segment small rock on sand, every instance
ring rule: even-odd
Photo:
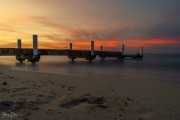
[[[44,95],[42,94],[37,95],[40,97],[44,97]]]
[[[126,107],[128,107],[128,103],[126,102],[124,103]]]
[[[31,107],[32,110],[39,110],[39,108],[37,107]]]
[[[10,107],[13,103],[12,101],[2,101],[2,103],[5,107],[6,106]]]
[[[7,82],[3,82],[2,85],[7,85]]]

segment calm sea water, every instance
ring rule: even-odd
[[[74,63],[73,63],[69,60],[67,56],[41,56],[41,59],[39,63],[33,64],[26,61],[22,64],[17,61],[16,60],[14,56],[1,56],[0,62],[0,66],[7,66],[11,69],[18,70],[29,71],[38,72],[49,73],[65,75],[74,76],[81,76],[102,77],[110,78],[113,77],[117,77],[121,78],[121,77],[129,79],[135,78],[136,79],[146,79],[151,78],[157,80],[164,80],[180,82],[180,54],[160,55],[155,54],[157,55],[145,55],[143,59],[142,60],[138,60],[126,59],[122,61],[120,61],[114,58],[109,58],[102,62],[98,57],[91,63],[90,63],[84,59],[76,59]]]

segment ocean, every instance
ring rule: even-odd
[[[0,56],[0,66],[6,66],[13,70],[18,70],[34,72],[39,72],[56,74],[72,76],[93,77],[103,77],[107,78],[118,77],[121,79],[121,77],[129,79],[143,79],[150,78],[156,80],[161,80],[173,82],[180,82],[180,54],[147,54],[149,55],[144,55],[144,58],[140,60],[130,59],[119,60],[115,58],[107,58],[105,61],[101,61],[99,57],[98,57],[91,63],[82,58],[77,59],[72,63],[70,59],[69,60],[67,56],[41,56],[40,62],[36,63],[30,63],[26,61],[22,62],[24,63],[18,63],[20,62],[15,59],[15,56]]]

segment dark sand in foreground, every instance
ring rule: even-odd
[[[11,117],[16,120],[66,120],[64,119],[71,120],[180,120],[180,83],[173,83],[165,81],[152,78],[144,78],[140,77],[134,78],[122,76],[112,78],[104,77],[99,78],[97,77],[81,77],[67,76],[52,74],[19,71],[15,70],[11,70],[2,66],[0,69],[0,119],[7,120],[11,120],[10,116],[3,116],[4,113],[8,114],[14,112]]]

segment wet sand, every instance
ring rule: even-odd
[[[19,120],[66,120],[64,119],[71,120],[180,120],[180,83],[173,83],[157,79],[137,76],[137,78],[123,76],[115,77],[93,77],[89,76],[85,77],[66,76],[62,75],[41,73],[13,70],[1,66],[0,71],[0,119],[6,120],[10,120],[11,118]],[[3,116],[4,113],[8,114],[15,113],[11,116]]]

